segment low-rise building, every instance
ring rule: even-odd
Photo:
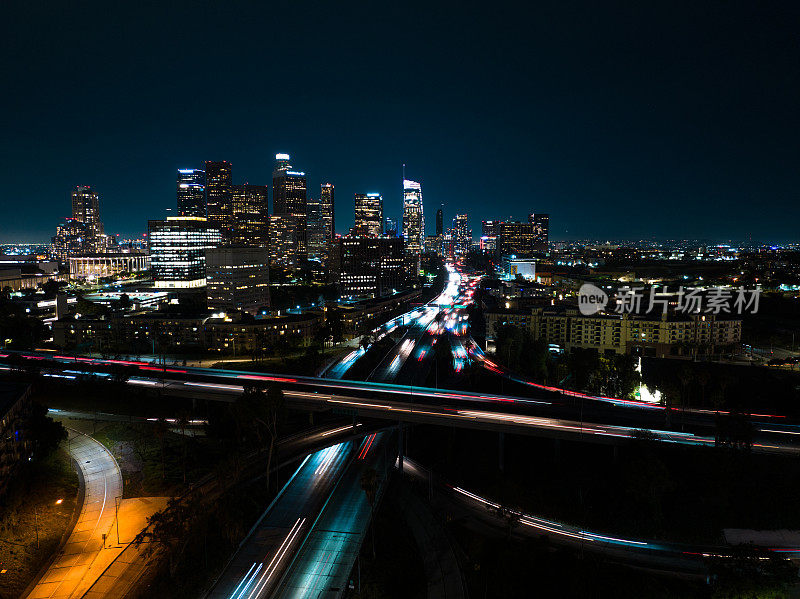
[[[143,315],[97,319],[63,319],[53,323],[53,339],[55,344],[64,349],[85,348],[101,352],[126,353],[200,351],[211,351],[249,353],[258,350],[268,350],[284,340],[302,346],[310,345],[323,320],[322,312],[307,312],[301,315],[290,315],[260,319],[233,317],[225,315],[214,315],[207,317],[180,317],[154,313]]]
[[[528,328],[535,339],[539,339],[569,351],[575,348],[594,349],[601,353],[633,354],[657,357],[718,353],[741,341],[741,319],[724,318],[711,314],[684,315],[670,314],[647,316],[624,314],[610,314],[582,315],[577,309],[560,306],[536,307],[529,310],[486,312],[487,338],[493,339],[497,324],[511,324]]]
[[[30,386],[17,383],[8,383],[2,382],[0,386],[0,497],[4,494],[18,467],[31,456],[33,449],[32,439],[29,438],[26,422],[31,413]]]
[[[77,256],[69,256],[69,279],[74,280],[93,280],[98,278],[114,276],[124,273],[144,272],[150,269],[150,256],[145,252],[134,252],[128,253],[117,252],[111,253],[90,254]]]

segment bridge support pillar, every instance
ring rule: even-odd
[[[504,464],[505,442],[505,437],[503,432],[500,432],[498,439],[498,466],[500,471],[504,471]]]

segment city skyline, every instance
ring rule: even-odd
[[[340,201],[336,229],[345,233],[352,223],[351,199],[356,191],[373,190],[383,194],[388,216],[398,218],[401,204],[400,165],[408,164],[408,176],[423,183],[431,215],[441,203],[454,213],[468,213],[473,231],[481,221],[542,211],[553,215],[552,239],[674,237],[784,241],[797,239],[793,224],[800,216],[795,190],[800,186],[795,142],[798,44],[792,33],[797,6],[728,7],[724,18],[699,7],[670,8],[527,7],[520,12],[482,15],[478,32],[473,12],[386,7],[354,16],[323,6],[309,13],[299,30],[278,28],[268,40],[255,34],[263,21],[278,22],[291,7],[248,7],[242,15],[217,6],[195,11],[171,4],[155,14],[116,7],[100,13],[87,6],[53,10],[29,6],[7,22],[35,20],[37,35],[27,36],[25,27],[12,28],[4,39],[8,60],[7,84],[17,91],[2,98],[3,113],[8,114],[5,201],[0,203],[3,241],[43,241],[63,215],[66,195],[77,184],[89,184],[103,196],[106,227],[124,237],[143,232],[147,219],[161,217],[172,196],[178,168],[202,168],[205,160],[228,160],[237,171],[236,183],[268,184],[275,151],[289,151],[308,174],[312,195],[324,181],[337,185]],[[175,91],[176,81],[205,80],[206,69],[219,69],[231,81],[248,81],[238,94],[229,85],[202,91],[202,102]],[[267,82],[293,76],[302,71],[304,84],[292,96],[270,93]],[[380,43],[406,31],[419,31],[415,44]],[[740,216],[757,205],[771,206],[744,219]],[[52,90],[58,90],[59,110],[51,109]],[[265,64],[273,72],[269,78],[255,76]],[[377,90],[362,97],[351,92],[366,87]],[[82,30],[79,45],[68,32]],[[143,31],[148,32],[149,44],[139,43]],[[463,43],[461,34],[480,43]],[[329,31],[338,43],[327,44]],[[173,43],[176,29],[183,43]],[[324,81],[326,94],[315,92]]]

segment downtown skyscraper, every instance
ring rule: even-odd
[[[82,186],[78,185],[71,193],[72,218],[82,223],[85,227],[87,235],[96,238],[103,234],[104,230],[100,217],[99,195],[89,186]]]
[[[330,243],[334,241],[335,237],[335,222],[334,185],[331,183],[322,183],[320,191],[320,212],[324,227],[326,240]]]
[[[207,217],[206,206],[206,175],[203,169],[178,169],[176,186],[177,210],[179,216],[203,217]]]
[[[226,161],[209,161],[205,162],[206,186],[207,214],[209,226],[220,231],[223,239],[229,238],[231,233],[233,212],[232,203],[232,164]]]
[[[273,214],[271,221],[275,226],[275,230],[280,233],[279,241],[282,247],[273,253],[279,263],[286,265],[295,266],[307,257],[307,180],[304,172],[294,170],[290,163],[290,155],[278,152],[275,157],[276,165],[273,174]]]
[[[358,236],[378,237],[382,234],[383,226],[383,201],[382,196],[378,193],[366,193],[368,194],[355,193],[354,223],[354,233]]]
[[[421,184],[415,181],[403,179],[403,215],[402,220],[403,238],[405,242],[405,251],[411,256],[418,256],[423,252],[424,244],[425,228]]]
[[[230,243],[236,245],[268,248],[269,217],[268,204],[268,190],[267,186],[244,184],[244,185],[231,185],[231,228],[229,238]]]

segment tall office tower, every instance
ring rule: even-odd
[[[423,250],[425,233],[424,218],[421,185],[419,182],[403,179],[403,238],[405,242],[405,249],[406,253],[412,256],[419,256]]]
[[[286,268],[296,266],[297,256],[296,252],[297,244],[296,234],[297,230],[291,217],[287,215],[272,214],[270,217],[270,225],[269,229],[270,233],[269,252],[270,262],[275,265]]]
[[[394,237],[398,237],[398,228],[396,219],[391,217],[385,217],[385,227],[384,231],[387,236]]]
[[[377,237],[382,234],[383,214],[383,201],[380,193],[372,193],[362,194],[356,193],[355,198],[354,232],[357,236],[370,237]]]
[[[487,221],[482,221],[482,236],[489,237],[497,237],[499,233],[501,221],[493,220]]]
[[[472,232],[469,228],[468,223],[468,214],[457,214],[453,220],[453,229],[452,233],[453,245],[452,253],[455,255],[463,255],[469,252],[472,241]]]
[[[499,226],[499,233],[497,237],[497,246],[499,254],[504,255],[515,255],[519,257],[530,257],[534,249],[534,228],[533,224],[529,222],[507,221],[502,221]]]
[[[206,178],[205,171],[200,169],[179,169],[177,177],[177,208],[179,216],[206,217]]]
[[[269,267],[266,247],[225,246],[206,250],[206,276],[208,309],[226,312],[236,310],[257,314],[261,308],[269,308]]]
[[[416,272],[410,273],[403,248],[405,243],[401,238],[377,237],[344,237],[337,241],[335,248],[335,270],[340,289],[340,294],[344,296],[366,296],[377,297],[391,294],[409,285],[409,275],[415,276]]]
[[[103,226],[100,218],[99,197],[97,193],[92,190],[90,186],[79,186],[75,187],[71,194],[72,212],[72,218],[84,224],[86,228],[87,244],[91,251],[99,251],[100,238],[103,234]]]
[[[320,210],[325,228],[326,239],[330,244],[335,238],[335,216],[334,193],[334,185],[331,183],[321,183],[320,202]]]
[[[534,249],[538,251],[547,251],[549,239],[549,214],[545,213],[533,213],[529,215],[529,222],[533,225],[534,243]]]
[[[231,228],[229,238],[230,242],[235,245],[259,247],[268,247],[269,235],[268,186],[263,186],[244,184],[244,185],[231,185],[231,205],[232,209]]]
[[[68,263],[69,257],[94,252],[87,244],[87,229],[84,223],[74,218],[66,218],[63,223],[58,224],[56,234],[52,239],[52,254],[59,261],[63,263]]]
[[[209,227],[206,218],[176,216],[161,220],[148,220],[148,244],[155,288],[194,288],[206,286],[206,250],[217,247],[222,241],[219,230]]]
[[[224,239],[228,239],[231,233],[232,223],[232,165],[226,161],[206,161],[205,165],[206,181],[206,197],[208,226],[219,230]]]
[[[442,236],[444,231],[443,228],[443,209],[441,208],[437,210],[436,217],[436,236]]]
[[[323,264],[327,264],[330,243],[327,227],[322,210],[322,201],[311,198],[307,199],[307,214],[306,218],[307,228],[307,240],[308,256],[309,260],[314,260]]]
[[[273,214],[281,217],[285,222],[282,226],[294,228],[293,236],[294,240],[292,248],[287,248],[290,254],[290,263],[294,264],[306,258],[307,250],[306,214],[307,210],[307,183],[305,173],[300,171],[293,170],[290,162],[290,155],[279,153],[276,157],[276,166],[273,172]]]

